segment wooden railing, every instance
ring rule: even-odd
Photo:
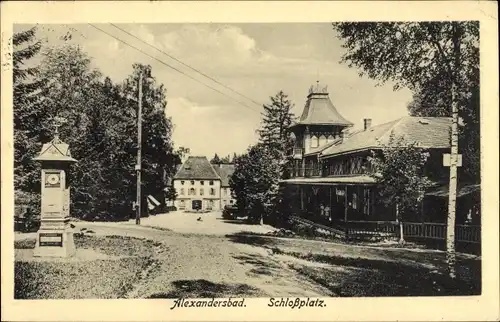
[[[412,237],[429,239],[446,240],[446,235],[447,225],[444,223],[431,223],[427,222],[421,223],[403,222],[403,233],[405,237]],[[349,234],[357,234],[380,233],[380,232],[398,235],[399,237],[399,224],[394,221],[349,221],[347,224]],[[474,225],[455,225],[455,239],[459,242],[480,243],[481,239],[481,227]]]
[[[456,240],[459,241],[476,243],[480,243],[481,241],[481,226],[475,225],[457,225],[456,228]]]
[[[375,234],[379,233],[388,234],[398,234],[398,227],[396,222],[392,221],[348,221],[346,226],[350,235]]]

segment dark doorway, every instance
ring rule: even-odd
[[[195,210],[201,210],[202,206],[202,204],[201,200],[193,200],[192,203],[192,209]]]

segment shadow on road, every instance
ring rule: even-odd
[[[239,263],[252,265],[254,267],[248,272],[250,273],[260,275],[274,275],[273,269],[279,269],[279,266],[265,259],[265,257],[261,255],[255,254],[246,254],[244,255],[232,256],[236,259],[241,262]]]
[[[167,293],[155,293],[149,296],[150,299],[161,298],[217,298],[235,296],[233,297],[254,296],[262,295],[262,293],[259,289],[252,287],[247,284],[214,283],[203,279],[198,279],[196,280],[179,280],[172,282],[172,286],[176,289]]]
[[[256,224],[248,222],[247,219],[227,219],[217,218],[220,220],[225,223],[233,224],[246,225],[256,225]]]
[[[332,265],[330,269],[319,269],[304,266],[296,267],[297,271],[342,296],[430,296],[463,295],[477,295],[481,293],[480,261],[459,262],[457,266],[458,278],[454,281],[447,277],[446,270],[442,267],[433,271],[414,262],[377,260],[373,259],[335,256],[316,254],[309,254],[289,253],[289,255],[303,259]]]
[[[233,234],[225,235],[229,240],[235,243],[245,244],[255,246],[273,246],[277,245],[277,243],[276,239],[258,235],[254,235],[247,233],[243,232],[241,233],[237,233]]]

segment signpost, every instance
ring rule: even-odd
[[[68,179],[69,169],[69,165],[77,161],[71,157],[68,144],[61,141],[58,136],[56,128],[56,133],[52,141],[43,145],[41,152],[34,160],[40,161],[42,169],[41,174],[42,178],[41,183],[41,223],[37,238],[34,252],[34,256],[63,257],[69,257],[74,255],[75,251],[75,247],[72,230],[69,226],[70,212],[70,183]]]

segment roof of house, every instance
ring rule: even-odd
[[[59,161],[76,162],[78,161],[71,157],[71,154],[69,149],[69,145],[59,139],[58,135],[55,135],[54,139],[47,143],[43,144],[40,154],[33,160],[44,161]]]
[[[450,148],[450,138],[451,118],[443,117],[417,117],[407,116],[393,121],[371,127],[366,130],[361,130],[351,133],[349,137],[345,138],[342,142],[324,149],[321,153],[321,157],[327,157],[362,150],[374,148],[379,148],[389,145],[391,132],[398,138],[403,137],[405,143],[417,142],[419,147],[426,148]]]
[[[326,87],[320,88],[318,83],[316,87],[310,89],[308,97],[301,116],[298,122],[293,126],[300,125],[310,125],[314,124],[321,125],[329,125],[352,126],[353,123],[345,119],[337,110],[330,100]]]
[[[229,185],[229,180],[235,169],[234,164],[215,164],[213,166],[216,172],[217,172],[221,179],[221,186],[224,187],[228,187]]]
[[[220,180],[219,176],[213,167],[205,156],[190,156],[182,165],[176,174],[175,173],[174,179],[188,179],[186,180],[205,179]]]

